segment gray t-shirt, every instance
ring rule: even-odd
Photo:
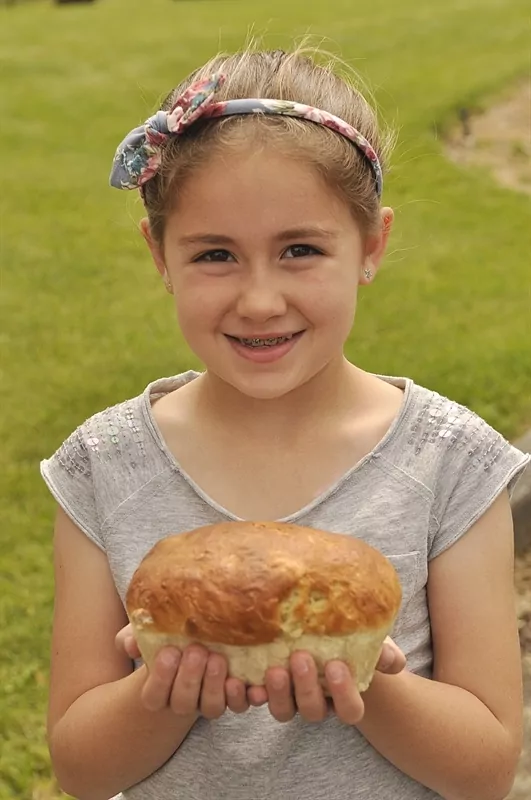
[[[406,379],[384,378],[405,390],[400,414],[380,443],[325,493],[285,521],[360,537],[389,557],[400,575],[404,601],[392,635],[406,654],[410,671],[431,678],[432,652],[426,590],[429,563],[465,533],[507,485],[511,489],[529,460],[471,411]],[[433,800],[440,796],[405,775],[384,758],[352,727],[331,716],[319,724],[307,724],[298,715],[288,723],[278,723],[264,706],[238,716],[228,711],[215,722],[200,718],[170,761],[141,783],[123,792],[122,800],[368,800]],[[105,552],[121,599],[142,556],[161,538],[235,517],[208,497],[183,471],[165,444],[151,412],[153,400],[195,378],[198,373],[190,372],[152,382],[139,396],[102,411],[83,423],[48,460],[42,461],[41,472],[54,497],[83,532]]]

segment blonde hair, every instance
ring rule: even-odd
[[[299,160],[316,170],[347,204],[363,233],[369,233],[379,226],[379,201],[375,189],[374,176],[366,159],[352,143],[330,129],[300,119],[284,116],[251,115],[244,117],[235,116],[195,123],[185,133],[170,140],[164,148],[160,172],[143,186],[143,196],[153,236],[162,245],[166,218],[178,201],[179,189],[194,170],[216,153],[241,146],[253,136],[265,144],[274,145],[277,151]],[[340,59],[333,59],[324,65],[317,62],[323,54],[318,50],[301,47],[292,52],[255,50],[251,48],[231,55],[218,55],[190,75],[170,93],[161,106],[164,111],[170,109],[179,95],[194,82],[220,71],[225,75],[225,83],[216,94],[215,102],[253,97],[296,101],[333,113],[357,129],[374,147],[384,170],[392,144],[392,137],[388,131],[380,132],[376,111],[350,79],[339,74]]]

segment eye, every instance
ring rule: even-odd
[[[226,250],[222,249],[216,249],[205,252],[193,259],[194,263],[199,262],[205,262],[209,263],[214,262],[226,262],[234,260],[234,258],[230,252]]]
[[[291,259],[296,258],[296,259],[301,258],[318,255],[322,255],[322,252],[316,248],[309,245],[303,244],[296,244],[289,247],[284,253],[284,257]]]

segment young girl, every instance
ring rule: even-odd
[[[384,141],[371,108],[355,88],[302,53],[274,51],[215,58],[183,82],[146,124],[128,134],[116,153],[111,176],[113,187],[140,189],[147,216],[140,225],[156,267],[174,300],[180,328],[206,369],[152,381],[139,396],[102,411],[83,423],[42,467],[42,474],[59,505],[55,531],[56,594],[49,715],[49,742],[53,764],[62,787],[81,800],[256,800],[501,800],[510,789],[521,743],[521,681],[512,585],[513,549],[509,493],[528,460],[472,412],[409,379],[368,374],[345,359],[342,349],[353,324],[358,291],[370,287],[382,260],[393,218],[392,209],[381,206]],[[360,698],[352,675],[340,661],[326,665],[333,701],[327,705],[316,679],[315,663],[302,652],[293,655],[289,670],[271,668],[264,687],[248,687],[226,676],[226,661],[199,645],[162,651],[149,675],[130,639],[123,599],[132,574],[146,552],[163,537],[221,520],[284,520],[362,538],[391,558],[403,585],[403,606],[371,687]]]

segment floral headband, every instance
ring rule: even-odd
[[[132,130],[121,143],[116,152],[110,177],[110,186],[120,189],[139,189],[159,172],[164,144],[172,136],[180,135],[198,119],[210,119],[227,116],[252,114],[281,115],[302,118],[329,128],[349,139],[366,158],[374,175],[377,197],[381,196],[383,185],[382,170],[377,154],[371,145],[359,131],[341,119],[330,113],[310,106],[290,101],[270,99],[245,99],[213,102],[213,97],[225,80],[224,74],[216,73],[212,77],[195,82],[179,97],[169,111],[159,111],[148,119],[144,124]]]

